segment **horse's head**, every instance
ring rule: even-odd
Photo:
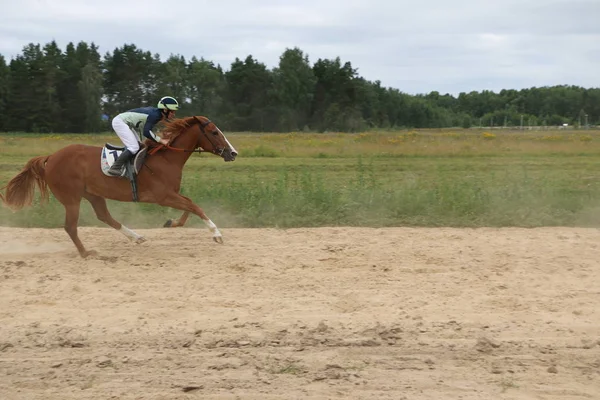
[[[226,161],[234,161],[238,153],[218,127],[214,123],[204,116],[193,116],[194,119],[197,123],[200,132],[198,138],[197,147],[201,147],[204,151],[209,152],[222,157]]]

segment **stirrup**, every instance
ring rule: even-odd
[[[135,169],[133,163],[132,163],[128,160],[125,165],[124,168],[124,173],[122,176],[126,177],[130,181],[132,192],[133,198],[133,202],[138,202],[139,200],[138,196],[137,179],[137,174],[135,173]]]
[[[118,168],[113,168],[115,167],[114,163],[113,166],[106,171],[110,176],[119,177],[123,177],[127,174],[126,173],[124,166],[122,165]]]

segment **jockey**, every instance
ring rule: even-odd
[[[168,144],[168,141],[157,136],[151,131],[157,123],[164,119],[169,119],[174,116],[179,107],[177,100],[169,95],[161,98],[156,107],[145,107],[132,109],[115,116],[112,121],[112,127],[125,146],[126,148],[107,172],[113,175],[120,175],[121,171],[121,167],[139,151],[139,142],[143,141],[142,135],[147,138],[159,143]],[[140,129],[139,133],[135,130]]]

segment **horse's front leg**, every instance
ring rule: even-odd
[[[186,222],[190,214],[190,212],[186,211],[184,211],[182,215],[177,219],[176,220],[172,219],[167,220],[163,226],[164,227],[168,227],[172,228],[177,227],[183,227]]]
[[[163,200],[158,203],[162,206],[183,210],[184,212],[180,220],[185,217],[184,223],[190,212],[200,217],[204,222],[212,233],[214,241],[222,244],[223,240],[222,235],[217,227],[198,205],[194,204],[191,199],[177,193],[173,193],[164,198]]]

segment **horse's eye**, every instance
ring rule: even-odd
[[[211,133],[215,136],[219,135],[218,134],[218,131],[214,131]]]

